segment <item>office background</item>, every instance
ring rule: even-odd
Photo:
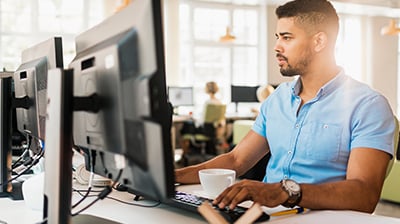
[[[228,104],[227,111],[232,111],[234,107],[230,102],[230,85],[248,85],[277,84],[290,79],[281,77],[276,61],[273,48],[275,43],[275,27],[276,21],[274,9],[285,0],[169,0],[164,2],[166,61],[167,83],[173,86],[193,86],[195,107],[200,105],[208,98],[204,91],[204,84],[208,81],[216,81],[220,86],[218,97]],[[400,16],[400,5],[398,1],[387,0],[349,1],[332,1],[340,15],[341,28],[337,46],[337,63],[344,67],[348,74],[378,90],[387,97],[395,113],[399,115],[399,50],[398,35],[381,35],[382,27],[387,26],[391,18],[398,20]],[[63,36],[64,62],[66,67],[75,55],[74,40],[76,35],[93,26],[114,13],[117,7],[124,1],[120,0],[0,0],[0,66],[5,70],[14,71],[20,63],[21,50],[55,35]],[[237,38],[231,42],[222,42],[218,39],[226,33],[226,27]]]
[[[193,85],[198,92],[202,91],[202,83],[212,78],[223,85],[221,89],[221,98],[229,103],[229,84],[247,85],[268,83],[277,84],[287,80],[280,75],[273,48],[275,43],[275,28],[276,20],[274,11],[277,5],[285,1],[240,1],[246,5],[229,4],[233,1],[196,1],[172,0],[166,2],[167,80],[169,84],[178,85]],[[387,8],[389,1],[374,1],[382,6],[365,5],[368,1],[361,1],[364,5],[348,4],[336,1],[334,4],[340,16],[341,30],[338,38],[337,51],[337,62],[353,77],[366,83],[377,89],[387,97],[394,111],[398,112],[398,36],[382,36],[380,32],[382,27],[388,24],[391,17],[400,18],[399,8],[392,6]],[[226,25],[231,27],[232,32],[236,37],[236,41],[229,43],[218,42],[218,38],[224,33]],[[194,94],[199,96],[196,101],[205,102],[198,94]]]
[[[273,49],[275,42],[275,17],[274,10],[277,4],[286,1],[270,0],[245,0],[241,1],[225,0],[212,1],[186,0],[164,0],[167,83],[172,86],[194,86],[196,93],[195,102],[202,104],[207,96],[204,94],[204,83],[211,80],[217,81],[221,86],[220,97],[226,102],[230,101],[230,85],[258,85],[266,83],[276,84],[288,80],[281,77],[276,62]],[[64,57],[66,67],[75,55],[74,44],[75,36],[95,25],[112,14],[122,1],[110,0],[0,0],[0,66],[6,70],[14,71],[20,63],[20,55],[23,49],[56,35],[63,37]],[[391,18],[400,19],[400,9],[396,1],[384,0],[371,0],[372,3],[379,3],[379,6],[368,6],[366,1],[357,1],[364,5],[349,4],[339,0],[334,3],[340,15],[341,21],[341,28],[338,41],[337,56],[338,63],[353,77],[366,83],[377,89],[387,97],[395,113],[399,115],[399,43],[398,35],[381,36],[381,28],[388,25]],[[224,35],[228,26],[236,37],[234,42],[219,42],[220,35]],[[383,208],[381,214],[388,210]]]

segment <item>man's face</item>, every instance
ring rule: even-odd
[[[294,18],[282,18],[277,21],[276,38],[277,38],[275,47],[276,57],[278,61],[278,65],[280,66],[280,71],[283,76],[291,77],[296,75],[300,75],[304,74],[307,70],[310,63],[314,55],[311,47],[312,35],[307,34],[306,31],[299,26],[294,22]]]

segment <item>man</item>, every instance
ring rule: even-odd
[[[232,151],[201,164],[176,170],[176,181],[182,183],[198,183],[197,170],[214,167],[235,169],[239,176],[249,169],[261,158],[270,151],[271,155],[263,182],[244,180],[229,187],[212,202],[220,207],[228,206],[232,209],[239,203],[246,200],[252,200],[268,207],[283,205],[289,207],[300,206],[312,209],[348,209],[372,213],[378,201],[385,176],[388,162],[392,156],[395,124],[393,114],[387,101],[384,97],[367,86],[350,78],[335,62],[334,50],[338,29],[338,16],[331,3],[325,0],[294,0],[276,8],[277,21],[275,53],[283,76],[299,76],[294,81],[281,84],[267,99],[262,105],[260,112],[252,129],[247,135]]]

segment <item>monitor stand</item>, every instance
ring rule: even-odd
[[[45,174],[43,219],[48,223],[58,223],[62,224],[77,223],[94,223],[98,224],[107,223],[118,223],[113,221],[98,217],[84,214],[71,217],[72,177],[72,158],[73,154],[72,145],[73,107],[73,70],[54,69],[49,71],[48,78],[48,90],[46,125],[46,144],[45,159]]]
[[[0,185],[0,197],[8,197],[14,200],[23,200],[21,185],[23,184],[17,182],[9,183],[8,182],[11,177],[12,150],[12,108],[11,104],[12,96],[12,77],[2,77],[0,80]]]
[[[18,182],[13,182],[9,188],[8,190],[3,189],[3,185],[0,194],[0,198],[7,197],[13,200],[24,200],[23,194],[22,191],[22,183]]]

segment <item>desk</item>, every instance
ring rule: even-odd
[[[186,121],[188,121],[194,118],[190,117],[192,116],[186,115],[173,115],[172,119],[173,123],[182,123]]]
[[[146,208],[123,204],[119,202],[110,199],[106,199],[96,203],[82,214],[89,214],[109,219],[123,223],[160,223],[187,224],[205,223],[205,220],[199,215],[179,209],[168,206],[163,204],[153,208]],[[278,224],[297,224],[295,223],[319,224],[323,223],[326,224],[343,223],[350,224],[354,223],[373,224],[379,223],[392,224],[400,224],[400,219],[351,211],[310,211],[304,214],[291,215],[276,217],[271,217],[271,220],[265,223]],[[31,224],[41,221],[42,211],[34,211],[27,207],[23,201],[13,201],[7,198],[0,198],[0,220],[12,224],[22,224],[27,223]],[[185,186],[179,186],[177,190],[193,193],[202,193],[200,185],[187,185]],[[113,191],[110,196],[125,201],[132,201],[132,195],[122,192]],[[276,211],[279,208],[271,208],[263,207],[263,210],[269,213]],[[81,197],[75,192],[71,201],[76,202]],[[86,199],[82,205],[83,206],[94,200],[94,196]],[[85,186],[79,186],[75,183],[74,187],[78,189],[85,189]]]
[[[231,113],[227,112],[226,115],[227,124],[229,122],[234,122],[236,120],[255,120],[257,114],[251,112],[245,113],[241,112],[237,112]]]
[[[232,122],[236,120],[253,120],[255,119],[257,115],[254,113],[248,112],[250,113],[245,113],[227,112],[225,115],[227,122]],[[188,115],[173,115],[173,119],[172,117],[173,123],[182,123],[186,121],[188,121],[192,119],[196,120],[196,117],[192,117]]]
[[[186,122],[194,119],[194,121],[197,119],[187,115],[173,115],[173,124],[171,128],[171,133],[172,145],[173,149],[182,148],[180,140],[181,140],[180,130],[182,129],[184,122]],[[225,118],[226,118],[225,135],[228,138],[233,135],[233,125],[234,121],[239,120],[255,120],[256,116],[256,114],[250,112],[248,113],[239,112],[241,113],[233,112],[227,112]]]

